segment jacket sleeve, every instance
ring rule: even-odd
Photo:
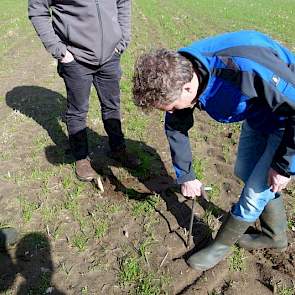
[[[271,165],[272,168],[282,175],[288,177],[295,174],[295,82],[295,78],[294,81],[289,81],[284,88],[283,92],[275,91],[272,95],[266,96],[267,102],[272,109],[275,114],[282,117],[286,118],[286,122],[284,134],[281,142],[276,152]],[[290,72],[295,76],[295,72],[291,66],[286,66],[285,71]]]
[[[188,130],[193,126],[193,109],[184,109],[182,110],[178,110],[172,113],[167,112],[165,118],[165,130],[167,138],[169,143],[172,161],[175,172],[176,173],[177,183],[180,184],[184,183],[184,182],[196,179],[195,174],[193,170],[192,159],[192,155],[190,143],[188,134]]]
[[[271,167],[275,170],[280,174],[285,176],[288,177],[295,175],[295,115],[288,117],[286,127],[281,144],[277,150],[272,162]]]
[[[66,46],[55,33],[52,25],[50,8],[51,0],[29,0],[28,5],[28,15],[38,35],[46,49],[53,57],[57,59],[61,59],[65,55],[66,51]]]
[[[287,176],[295,175],[295,58],[294,54],[285,48],[275,42],[271,45],[274,50],[275,54],[270,54],[264,59],[261,60],[266,63],[271,79],[257,79],[255,88],[258,92],[258,97],[265,97],[267,103],[274,113],[275,114],[280,117],[285,118],[285,131],[281,142],[276,152],[271,165],[272,168],[282,175]]]
[[[130,42],[131,38],[131,0],[117,0],[118,16],[118,21],[120,25],[122,32],[122,38],[117,46],[117,49],[121,52],[122,52],[126,49]]]

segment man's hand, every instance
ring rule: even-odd
[[[181,191],[182,195],[188,198],[194,199],[196,196],[201,196],[201,190],[202,184],[199,180],[195,179],[196,180],[188,181],[186,182],[181,185]]]
[[[74,60],[74,58],[72,54],[67,50],[64,57],[59,61],[62,63],[69,63]]]
[[[287,185],[291,179],[290,177],[286,177],[282,175],[281,175],[277,172],[274,169],[270,168],[268,178],[268,183],[270,186],[271,191],[275,192],[273,193],[279,192],[283,189],[286,188]]]

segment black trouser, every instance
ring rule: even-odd
[[[66,120],[70,143],[73,154],[76,160],[86,158],[88,154],[88,146],[86,128],[86,121],[89,105],[89,97],[92,83],[95,87],[100,101],[102,117],[105,129],[109,137],[109,142],[111,150],[117,150],[125,147],[124,138],[121,127],[120,116],[120,92],[119,83],[121,76],[120,57],[115,53],[109,61],[99,66],[88,65],[75,60],[69,63],[58,63],[58,72],[65,82],[67,93],[67,103]]]

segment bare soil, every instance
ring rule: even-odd
[[[2,210],[2,222],[7,222],[17,227],[21,233],[21,241],[13,248],[0,253],[1,294],[77,294],[127,294],[134,291],[134,286],[130,285],[123,286],[119,283],[120,261],[128,251],[138,252],[139,247],[147,236],[146,225],[151,223],[150,215],[134,216],[131,209],[133,205],[146,199],[155,193],[159,193],[160,199],[153,214],[153,242],[149,251],[143,259],[146,269],[171,278],[165,290],[169,294],[282,294],[282,290],[294,290],[295,272],[295,232],[288,229],[289,246],[286,252],[280,253],[268,250],[245,252],[245,268],[240,271],[230,269],[229,258],[206,272],[192,270],[185,264],[185,258],[191,253],[205,246],[213,237],[227,211],[238,198],[242,183],[232,175],[237,143],[237,134],[228,126],[217,127],[204,113],[197,113],[195,128],[191,133],[193,153],[204,161],[206,169],[203,181],[206,185],[219,185],[219,195],[211,199],[199,198],[196,206],[193,232],[195,248],[186,249],[186,235],[188,228],[191,210],[191,201],[183,198],[174,182],[168,147],[158,113],[152,114],[155,119],[150,121],[150,135],[144,142],[134,139],[127,139],[127,145],[132,146],[146,154],[152,159],[151,168],[145,176],[139,176],[135,171],[127,171],[124,177],[120,176],[124,169],[107,157],[107,138],[102,130],[89,129],[93,159],[96,170],[103,176],[105,193],[101,195],[89,184],[79,200],[81,215],[87,219],[97,214],[97,204],[119,205],[121,209],[112,215],[111,222],[106,235],[99,240],[89,239],[86,251],[78,251],[72,244],[74,233],[80,229],[80,225],[67,209],[60,210],[55,221],[46,226],[40,210],[35,210],[32,219],[27,224],[23,219],[18,197],[24,196],[28,201],[37,203],[41,209],[44,205],[61,205],[67,199],[62,184],[64,175],[72,175],[71,158],[65,132],[58,124],[65,106],[63,83],[58,78],[51,60],[42,49],[37,48],[29,59],[24,59],[22,66],[12,65],[13,75],[4,79],[0,89],[5,99],[0,106],[2,133],[7,132],[8,140],[1,142],[1,152],[14,154],[1,160],[0,173],[0,203]],[[33,182],[22,181],[22,177],[32,174],[32,168],[37,160],[44,171],[53,166],[62,165],[62,174],[51,175],[48,179],[49,194],[45,201],[41,196],[42,178]],[[32,141],[35,134],[44,134],[49,138],[48,145],[32,158]],[[290,189],[283,194],[289,220],[294,217],[294,200]],[[16,131],[9,124],[16,114],[22,114],[26,119]],[[226,142],[231,148],[226,155],[222,146]],[[205,216],[208,210],[213,214],[209,224]],[[63,230],[57,238],[52,235],[59,228]]]

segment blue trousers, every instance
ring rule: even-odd
[[[233,207],[231,213],[238,219],[248,222],[253,222],[258,219],[268,202],[275,198],[275,194],[269,189],[268,180],[268,173],[275,153],[282,139],[284,131],[283,129],[279,129],[269,134],[266,134],[253,129],[249,125],[245,120],[242,126],[237,156],[237,160],[235,166],[235,173],[244,183],[244,187],[242,191],[238,202]]]

